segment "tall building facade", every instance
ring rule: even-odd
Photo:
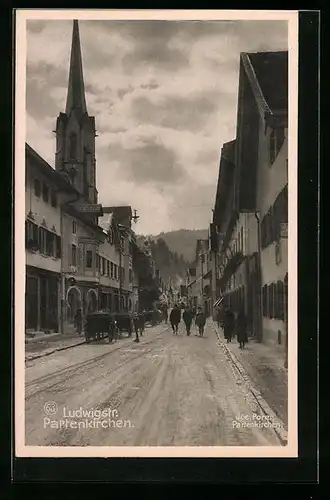
[[[213,216],[214,231],[212,249],[216,262],[212,269],[215,274],[212,281],[216,299],[214,303],[215,308],[222,302],[237,311],[243,307],[247,316],[250,335],[276,348],[279,353],[285,354],[288,340],[287,315],[288,250],[287,245],[288,201],[288,155],[287,132],[288,102],[288,52],[241,53],[240,62],[236,139],[224,145],[222,150],[215,206]]]
[[[98,204],[98,194],[96,186],[95,129],[95,118],[88,114],[85,93],[78,21],[73,21],[73,28],[70,64],[65,112],[60,112],[56,124],[55,170],[30,147],[26,144],[26,330],[67,331],[74,326],[74,318],[79,308],[84,315],[102,309],[116,312],[137,310],[137,280],[133,269],[132,244],[135,237],[132,228],[132,210],[130,206],[104,208]]]

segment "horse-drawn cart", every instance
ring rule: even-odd
[[[126,331],[130,337],[132,335],[133,327],[133,314],[128,312],[124,312],[120,313],[119,312],[117,313],[113,313],[113,317],[116,322],[116,324],[117,332],[121,333],[124,331]]]
[[[117,331],[116,322],[113,314],[109,313],[101,312],[96,312],[98,313],[88,314],[86,318],[85,329],[85,339],[88,344],[91,340],[95,340],[99,341],[107,336],[109,342],[112,342],[117,336]]]

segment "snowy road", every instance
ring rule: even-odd
[[[25,375],[26,392],[25,415],[26,445],[103,446],[220,446],[268,446],[281,444],[271,425],[267,424],[249,395],[249,391],[235,373],[211,328],[207,329],[204,338],[197,337],[194,331],[190,337],[186,337],[181,324],[178,337],[174,337],[168,327],[160,325],[148,329],[138,345],[129,339],[112,345],[106,343],[83,345],[47,356],[27,363]]]

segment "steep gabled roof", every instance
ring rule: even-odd
[[[65,192],[79,194],[78,192],[72,184],[66,180],[66,178],[57,171],[43,158],[27,143],[25,143],[25,151],[26,159],[32,160],[34,167],[38,169],[41,173],[51,180],[57,187]],[[27,168],[27,161],[26,166]]]
[[[241,53],[241,60],[257,102],[260,112],[264,115],[270,116],[279,112],[287,111],[288,107],[288,51],[279,51],[276,52]]]
[[[224,211],[227,199],[229,195],[233,180],[233,172],[235,168],[235,151],[236,139],[231,141],[223,144],[220,161],[219,171],[216,195],[214,210],[213,215],[213,222],[219,223],[221,217],[221,213]]]
[[[73,23],[72,42],[69,75],[68,89],[65,114],[70,115],[71,111],[77,110],[83,114],[87,114],[87,109],[85,97],[85,91],[83,74],[83,70],[81,50],[80,41],[78,21],[74,19]]]

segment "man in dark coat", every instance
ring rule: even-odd
[[[79,308],[76,313],[74,320],[75,326],[77,330],[78,335],[80,335],[82,332],[83,323],[82,310],[83,309]]]
[[[199,333],[200,337],[203,337],[204,333],[204,329],[206,321],[206,315],[202,309],[203,308],[199,307],[196,315],[195,322],[195,323],[199,330]]]
[[[238,314],[236,328],[237,335],[237,339],[240,345],[239,346],[241,349],[245,347],[245,343],[248,341],[247,330],[247,319],[243,309],[241,309]]]
[[[234,331],[235,325],[235,318],[233,312],[229,308],[225,310],[224,319],[224,333],[225,339],[227,340],[227,344],[231,342]]]
[[[145,311],[141,311],[138,313],[137,326],[137,327],[139,331],[139,335],[142,337],[145,329]]]
[[[168,318],[168,310],[167,305],[164,305],[163,310],[163,315],[165,323],[166,324],[167,324]]]
[[[136,338],[135,337],[135,342],[139,342],[139,333],[140,319],[138,313],[134,313],[133,320],[134,327]]]
[[[172,328],[174,334],[177,335],[178,333],[178,326],[181,320],[181,311],[179,307],[175,304],[170,314],[170,321]]]
[[[184,311],[183,314],[183,320],[185,324],[186,328],[187,335],[189,336],[191,332],[191,327],[193,316],[192,310],[191,309],[187,307]]]

